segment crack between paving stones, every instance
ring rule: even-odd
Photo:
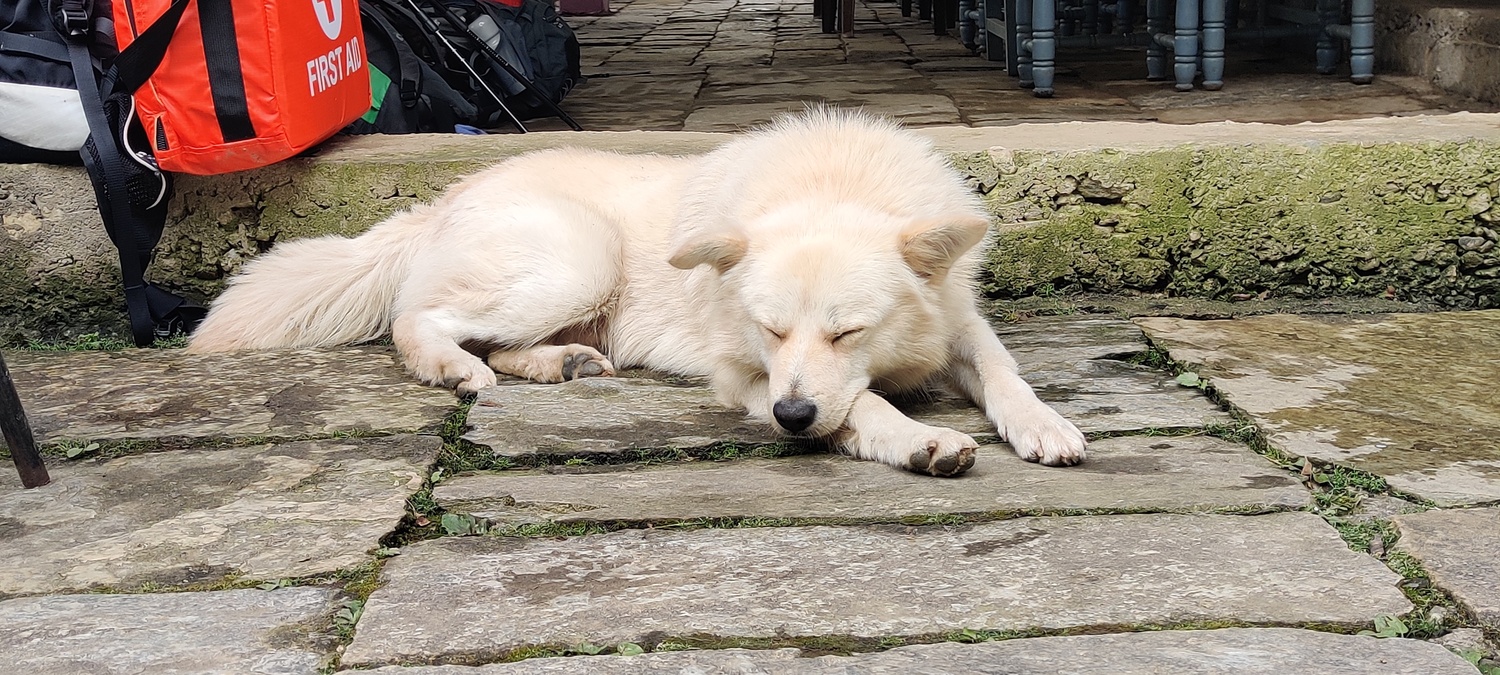
[[[1338,464],[1286,452],[1270,444],[1264,433],[1247,412],[1235,405],[1208,380],[1201,387],[1205,395],[1233,418],[1233,424],[1215,426],[1210,433],[1221,438],[1245,445],[1282,469],[1296,473],[1314,497],[1314,504],[1307,509],[1336,530],[1351,550],[1370,556],[1401,577],[1397,585],[1414,608],[1400,617],[1409,629],[1398,637],[1432,639],[1459,628],[1478,628],[1487,635],[1496,632],[1479,623],[1476,616],[1450,593],[1435,586],[1420,560],[1408,553],[1393,549],[1399,541],[1399,532],[1390,518],[1372,518],[1363,522],[1350,518],[1365,496],[1385,495],[1427,510],[1440,510],[1433,502],[1395,488],[1378,475]],[[1185,372],[1197,372],[1203,365],[1174,361],[1168,352],[1146,336],[1151,360],[1162,370],[1175,376]],[[1322,472],[1328,485],[1320,485],[1315,479]],[[1454,508],[1480,508],[1486,503]],[[1433,618],[1438,612],[1448,616]]]
[[[769,650],[787,648],[800,649],[800,658],[875,653],[910,645],[953,643],[973,644],[1043,637],[1116,634],[1125,633],[1236,628],[1290,628],[1348,635],[1369,628],[1368,624],[1325,622],[1256,622],[1231,619],[1201,619],[1189,621],[1164,623],[1107,623],[1061,628],[998,630],[958,628],[946,631],[905,636],[862,637],[845,635],[743,637],[726,637],[709,634],[673,635],[658,632],[645,635],[633,643],[649,654],[693,650],[709,651],[727,649]],[[453,652],[429,658],[406,657],[375,664],[361,664],[360,669],[394,665],[450,665],[475,667],[492,664],[517,662],[535,658],[589,656],[586,643],[533,643],[502,650],[484,649]],[[616,656],[601,650],[596,655]]]
[[[710,529],[742,529],[788,527],[904,527],[916,530],[923,528],[963,528],[974,525],[1026,518],[1059,517],[1083,517],[1174,514],[1179,515],[1222,515],[1251,517],[1279,513],[1301,511],[1301,507],[1265,505],[1224,507],[1053,509],[1031,509],[858,518],[836,517],[811,517],[781,518],[757,516],[739,517],[553,521],[538,523],[512,524],[492,521],[464,512],[461,503],[455,507],[437,506],[436,521],[441,527],[427,529],[422,540],[454,536],[485,536],[531,538],[579,537],[625,530],[657,530],[688,531]],[[454,516],[457,520],[442,521],[443,516]]]

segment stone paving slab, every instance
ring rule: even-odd
[[[70,462],[51,466],[52,484],[23,491],[12,473],[0,491],[0,596],[45,593],[102,586],[129,589],[148,584],[176,585],[215,582],[231,578],[274,579],[322,574],[362,564],[381,537],[396,528],[405,511],[405,498],[421,488],[426,471],[440,448],[440,439],[429,436],[396,436],[137,454],[100,462]]]
[[[1342,464],[1381,475],[1397,488],[1448,506],[1500,501],[1500,398],[1494,391],[1500,379],[1500,333],[1500,310],[1355,316],[1274,314],[1231,320],[1200,321],[1172,318],[1142,318],[1136,322],[1177,361],[1201,366],[1199,371],[1233,404],[1253,417],[1275,447],[1293,454]]]
[[[6,353],[5,358],[39,442],[157,439],[172,437],[195,438],[294,437],[358,431],[395,433],[437,429],[458,404],[451,391],[419,384],[404,373],[392,347],[359,347],[333,350],[300,350],[191,355],[179,350],[136,349],[108,352]]]
[[[1420,560],[1435,585],[1451,594],[1471,611],[1479,621],[1493,630],[1500,629],[1500,508],[1435,510],[1417,514],[1397,515],[1393,519],[1401,534],[1398,547]]]
[[[572,522],[661,522],[713,518],[768,518],[891,521],[905,516],[1115,509],[1141,511],[1269,510],[1299,508],[1308,505],[1311,494],[1290,475],[1243,447],[1210,437],[1135,437],[1104,438],[1092,444],[1089,462],[1066,470],[1025,462],[1004,445],[984,446],[975,467],[957,480],[934,480],[879,464],[835,455],[807,455],[782,458],[644,466],[552,467],[546,470],[513,471],[449,478],[434,489],[434,498],[446,511],[471,514],[497,523]]]
[[[722,637],[829,636],[871,637],[929,635],[960,628],[1003,630],[1048,629],[1233,619],[1245,622],[1363,624],[1378,615],[1409,612],[1412,606],[1394,586],[1399,577],[1371,557],[1349,550],[1333,529],[1310,512],[1258,516],[1166,515],[1030,518],[954,528],[888,526],[715,529],[691,531],[633,530],[569,539],[450,537],[413,544],[386,565],[381,576],[386,583],[369,598],[358,632],[341,662],[348,667],[497,657],[524,645],[635,642],[667,636],[709,635]]]
[[[684,381],[665,381],[642,376],[626,378],[593,378],[552,385],[506,383],[481,392],[467,419],[471,427],[464,439],[510,457],[534,454],[609,454],[632,448],[674,447],[691,450],[725,442],[761,444],[778,440],[770,426],[749,421],[743,414],[719,406],[709,388]],[[1231,420],[1197,390],[1182,387],[1157,371],[1108,358],[1140,352],[1146,348],[1139,330],[1128,322],[1115,319],[1086,318],[1041,320],[997,327],[997,332],[1020,364],[1021,372],[1041,397],[1086,432],[1129,432],[1155,428],[1194,428]],[[994,427],[972,403],[950,394],[938,394],[929,400],[897,402],[913,417],[925,423],[948,427],[983,438],[996,438]]]
[[[1075,675],[1160,675],[1167,672],[1205,675],[1474,675],[1473,667],[1441,646],[1417,640],[1364,637],[1284,628],[1235,628],[1218,630],[1150,632],[1020,639],[976,644],[940,643],[908,646],[877,653],[801,658],[800,649],[752,650],[736,649],[656,653],[633,657],[605,656],[531,659],[520,662],[477,667],[455,666],[383,667],[370,672],[375,675],[627,675],[657,673],[704,675],[904,675],[910,673],[968,675],[1052,675],[1063,672]]]
[[[7,672],[31,675],[173,675],[191,673],[239,673],[263,675],[314,674],[333,651],[334,636],[328,634],[336,590],[301,586],[268,592],[255,590],[125,595],[86,594],[15,599],[0,602],[0,661]]]

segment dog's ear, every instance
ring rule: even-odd
[[[957,259],[982,241],[988,229],[989,223],[987,219],[969,214],[956,214],[919,220],[904,228],[900,236],[900,252],[907,263],[920,277],[927,278],[938,276],[947,271]]]
[[[727,271],[742,259],[747,249],[747,243],[742,236],[732,234],[719,234],[715,235],[700,235],[681,244],[668,260],[671,265],[680,269],[689,270],[703,264],[710,264],[720,273]]]

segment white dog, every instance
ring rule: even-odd
[[[971,278],[989,219],[976,194],[928,142],[892,123],[860,114],[816,109],[745,135],[698,159],[561,149],[522,155],[468,178],[434,202],[397,214],[355,239],[332,236],[285,242],[248,263],[220,297],[190,343],[193,352],[318,346],[372,340],[389,331],[408,369],[419,380],[472,392],[496,384],[495,371],[549,383],[641,367],[685,375],[709,375],[721,400],[788,433],[829,438],[855,456],[934,475],[958,475],[973,465],[976,442],[965,434],[915,422],[874,392],[915,391],[939,380],[976,401],[1023,460],[1069,466],[1085,459],[1084,434],[1037,398],[977,309]]]

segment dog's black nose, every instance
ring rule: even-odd
[[[818,412],[816,404],[805,398],[785,398],[776,402],[773,407],[773,415],[780,426],[791,432],[799,432],[805,430],[813,424]]]

